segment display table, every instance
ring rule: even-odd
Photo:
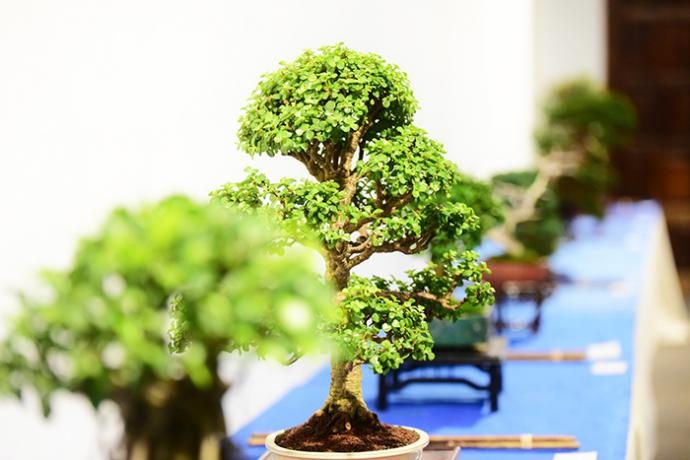
[[[673,263],[662,213],[654,202],[615,204],[602,221],[582,217],[573,223],[573,239],[563,243],[550,262],[554,271],[569,278],[571,282],[559,285],[544,303],[540,331],[534,336],[521,337],[511,343],[511,348],[522,350],[585,349],[591,344],[614,341],[620,344],[622,354],[613,365],[598,366],[590,362],[505,362],[500,410],[492,413],[483,398],[477,400],[471,390],[449,385],[410,386],[392,396],[387,410],[379,413],[386,423],[415,426],[437,435],[468,434],[560,434],[577,436],[583,451],[597,451],[601,460],[625,460],[652,459],[654,451],[654,407],[651,389],[652,358],[659,342],[681,342],[687,338],[688,326],[684,305]],[[245,447],[251,432],[268,432],[304,422],[326,398],[330,371],[325,367],[306,383],[294,389],[233,435],[233,440],[246,458],[258,459],[264,451],[261,447]],[[553,459],[554,451],[462,450],[462,460]],[[377,392],[377,377],[365,368],[363,382],[365,398],[373,408]]]

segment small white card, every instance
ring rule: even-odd
[[[622,353],[621,344],[617,341],[609,341],[607,342],[596,343],[588,346],[586,351],[587,359],[591,361],[612,360],[619,359]]]
[[[556,453],[553,458],[553,460],[597,460],[598,455],[596,451],[592,452],[584,452],[562,453]]]
[[[626,373],[628,368],[628,363],[625,361],[600,361],[592,364],[591,369],[591,374],[601,376],[612,375],[622,375]]]

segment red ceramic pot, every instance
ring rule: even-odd
[[[487,264],[491,271],[490,275],[485,276],[485,279],[493,285],[497,287],[509,282],[528,282],[541,283],[549,281],[552,275],[550,269],[546,260],[542,259],[531,261],[516,261],[496,259],[488,259]]]

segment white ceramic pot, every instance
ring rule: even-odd
[[[284,448],[275,444],[275,439],[283,430],[272,433],[267,436],[265,444],[270,453],[269,460],[366,460],[370,459],[383,460],[421,460],[422,451],[429,443],[429,437],[427,433],[416,428],[402,427],[418,433],[419,439],[413,443],[405,446],[391,449],[359,452],[318,452],[300,451]]]

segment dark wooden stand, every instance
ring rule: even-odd
[[[496,290],[496,300],[494,308],[493,325],[495,332],[500,334],[507,331],[524,330],[528,330],[534,333],[538,333],[541,323],[542,309],[542,305],[545,299],[552,293],[554,285],[553,279],[538,281],[525,280],[517,281],[506,281],[498,285],[494,286]],[[506,319],[507,303],[511,300],[518,300],[532,303],[535,312],[527,322],[512,322]]]
[[[454,383],[466,385],[476,390],[485,391],[490,402],[491,412],[498,411],[498,396],[502,390],[503,383],[502,372],[502,358],[505,342],[501,340],[493,340],[484,349],[464,348],[451,348],[447,347],[434,349],[435,359],[430,361],[422,361],[408,360],[399,368],[379,377],[377,407],[384,411],[388,406],[388,396],[411,384],[426,383]],[[487,374],[489,383],[481,384],[464,377],[449,377],[443,368],[469,366],[480,370]],[[413,375],[415,371],[421,369],[431,369],[439,372],[435,375],[422,377]]]

